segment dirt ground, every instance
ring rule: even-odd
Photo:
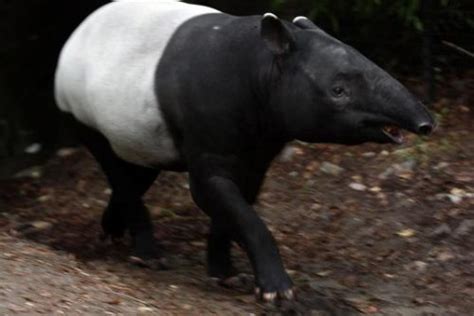
[[[0,182],[0,315],[64,314],[111,315],[209,315],[260,315],[356,315],[360,313],[378,315],[474,315],[474,109],[456,96],[447,97],[436,104],[440,126],[433,137],[422,140],[412,136],[404,146],[370,144],[354,147],[293,143],[274,164],[268,175],[257,209],[276,236],[287,268],[295,283],[298,301],[275,306],[256,304],[251,288],[239,290],[223,288],[208,280],[205,274],[205,243],[208,221],[191,200],[185,174],[163,173],[146,196],[146,202],[151,210],[160,250],[170,266],[168,270],[157,271],[133,266],[126,261],[130,245],[108,244],[100,241],[100,216],[110,194],[102,174],[88,153],[83,150],[61,150],[46,165],[28,170],[16,178]],[[234,253],[237,264],[243,272],[250,272],[247,259],[237,247]]]

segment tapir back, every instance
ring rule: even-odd
[[[169,41],[177,29],[188,20],[199,15],[219,12],[214,9],[172,1],[144,0],[127,0],[111,3],[101,8],[88,17],[73,34],[65,45],[61,54],[56,73],[55,88],[56,99],[60,109],[73,115],[81,122],[100,131],[109,140],[114,151],[126,161],[149,167],[172,164],[179,158],[175,147],[161,114],[159,102],[154,92],[154,78],[157,66]]]

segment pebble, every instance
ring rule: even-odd
[[[366,186],[360,183],[352,182],[354,183],[350,183],[349,186],[352,189],[358,191],[364,191],[368,188]]]
[[[151,308],[147,307],[139,307],[138,310],[139,313],[150,313],[155,311]]]
[[[445,162],[441,162],[439,163],[435,166],[432,168],[435,170],[439,170],[444,169],[449,166],[449,163]]]
[[[383,180],[385,180],[394,173],[394,168],[392,167],[387,168],[384,172],[383,172],[378,175],[378,179]]]
[[[37,179],[41,178],[43,171],[42,167],[38,166],[34,166],[34,167],[29,168],[19,172],[13,176],[15,177],[13,178],[30,178]]]
[[[439,253],[437,257],[437,261],[438,260],[442,262],[445,262],[451,260],[455,258],[455,255],[449,251],[445,251],[440,253]]]
[[[296,153],[295,147],[293,146],[288,146],[284,148],[279,157],[278,160],[282,162],[288,162],[292,161]]]
[[[320,171],[326,174],[337,176],[341,174],[345,169],[337,165],[333,164],[329,162],[323,162],[320,168]]]
[[[470,232],[474,230],[474,220],[465,220],[461,222],[461,223],[458,227],[454,232],[454,236],[457,237],[462,237],[467,235],[471,233]]]
[[[56,153],[57,156],[63,158],[65,158],[71,156],[77,152],[79,150],[76,148],[60,148]]]
[[[460,196],[452,194],[448,194],[446,195],[452,203],[457,204],[461,203],[462,201],[462,196]]]
[[[412,174],[416,166],[416,162],[414,159],[410,159],[400,164],[394,164],[385,170],[385,171],[378,175],[379,180],[385,180],[390,176],[394,174],[399,177],[404,178],[411,178],[411,174]]]
[[[298,177],[299,173],[295,171],[293,171],[289,173],[289,176],[292,177]]]
[[[49,195],[42,195],[44,196],[40,196],[37,200],[39,202],[46,202],[50,200],[51,200],[51,196]]]
[[[51,228],[54,226],[51,223],[42,221],[36,221],[38,222],[34,222],[30,225],[33,225],[31,226],[38,230],[46,230]]]
[[[39,153],[42,149],[42,145],[39,143],[33,143],[24,149],[24,152],[28,154],[35,154]]]
[[[412,263],[413,267],[414,268],[419,272],[424,272],[426,269],[428,265],[426,262],[420,261],[416,261]]]
[[[370,191],[376,193],[378,193],[382,191],[382,189],[380,187],[376,186],[371,188],[370,187]]]
[[[445,223],[443,223],[443,224],[437,227],[430,235],[430,236],[435,237],[444,237],[450,235],[452,232],[451,228]]]
[[[362,154],[362,156],[368,158],[375,157],[376,155],[376,153],[374,152],[366,152]]]
[[[408,238],[413,237],[416,233],[416,231],[412,229],[408,228],[410,229],[405,229],[398,232],[397,231],[397,235],[401,237]]]

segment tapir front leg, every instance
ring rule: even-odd
[[[198,168],[190,168],[191,190],[195,202],[213,219],[225,219],[232,237],[246,252],[252,265],[255,276],[256,291],[261,298],[268,301],[272,301],[278,296],[282,298],[293,298],[292,283],[284,268],[276,243],[272,235],[264,223],[242,195],[241,191],[234,181],[229,177],[201,171],[210,169],[201,164]],[[200,170],[195,172],[192,170]]]
[[[216,278],[221,281],[229,279],[237,274],[237,272],[233,267],[231,259],[231,249],[232,237],[229,231],[228,226],[224,221],[213,218],[211,224],[208,240],[207,256],[208,274],[211,278]]]
[[[237,276],[238,272],[233,266],[231,260],[231,245],[233,238],[232,234],[230,233],[231,227],[228,222],[228,219],[222,211],[218,214],[215,214],[212,219],[208,240],[208,254],[207,258],[208,266],[208,273],[210,277],[217,278],[224,281],[228,281],[232,284],[235,280],[234,277]],[[265,170],[249,170],[244,178],[245,178],[244,186],[242,189],[242,195],[250,205],[254,204],[256,200],[265,175]]]

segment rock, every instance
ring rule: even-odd
[[[60,148],[56,153],[57,156],[63,158],[65,158],[71,156],[77,152],[78,152],[78,149],[76,148]]]
[[[340,175],[345,169],[337,165],[333,164],[329,162],[323,162],[320,168],[320,171],[324,173],[329,175],[336,176]]]
[[[439,163],[435,166],[432,168],[435,170],[439,170],[444,169],[449,166],[449,163],[445,162],[441,162]]]
[[[35,154],[39,153],[42,149],[42,145],[39,143],[33,143],[24,149],[24,152],[28,154]]]
[[[474,194],[469,193],[462,189],[457,188],[453,188],[447,196],[453,203],[457,204],[461,203],[464,198],[472,198],[474,195]]]
[[[384,150],[380,152],[380,155],[384,156],[388,156],[390,153],[388,151]]]
[[[139,307],[138,310],[139,313],[153,313],[154,311],[154,309],[148,307],[142,306],[144,307]]]
[[[440,252],[437,256],[437,260],[442,261],[440,262],[445,262],[451,260],[455,258],[455,255],[450,251],[442,251],[444,252]]]
[[[51,228],[54,226],[51,223],[42,221],[39,221],[31,223],[32,227],[33,227],[38,230],[46,230]]]
[[[462,237],[467,235],[472,231],[474,230],[474,220],[465,220],[461,222],[461,223],[458,227],[454,232],[454,236],[458,238],[458,237]]]
[[[14,175],[14,178],[31,178],[36,179],[41,178],[42,174],[43,174],[43,170],[41,166],[35,166],[21,171]]]
[[[292,161],[296,153],[295,147],[290,145],[290,146],[285,147],[278,157],[278,160],[282,162],[288,162]]]
[[[408,228],[409,229],[405,229],[398,232],[396,234],[401,237],[408,238],[413,237],[416,233],[416,231],[412,229]]]
[[[426,262],[420,261],[415,261],[408,265],[408,269],[412,269],[417,271],[418,272],[422,272],[426,271],[426,269],[428,265]]]
[[[444,193],[440,193],[435,196],[438,200],[447,199],[450,201],[455,204],[459,204],[460,203],[466,198],[470,198],[474,197],[474,194],[466,192],[467,191],[460,189],[456,188],[452,188],[448,194]]]
[[[316,273],[319,277],[326,277],[332,274],[332,271],[328,270],[323,270],[325,271],[320,271]]]
[[[368,158],[375,157],[376,155],[376,153],[374,152],[366,152],[362,154],[363,157]]]
[[[457,204],[461,203],[463,198],[461,197],[463,196],[460,196],[452,194],[448,194],[446,195],[451,202],[455,204]]]
[[[432,237],[444,237],[449,236],[452,232],[451,228],[445,223],[436,228],[430,235]]]
[[[416,167],[416,162],[414,159],[410,159],[400,164],[394,164],[388,168],[377,177],[381,180],[385,180],[390,176],[394,174],[399,177],[407,179],[411,178],[415,167]]]
[[[377,186],[373,186],[375,187],[370,188],[370,191],[376,193],[378,193],[382,191],[383,190],[379,187]]]
[[[300,174],[296,171],[293,171],[289,173],[289,176],[292,177],[298,177],[299,175]]]
[[[412,172],[416,166],[416,161],[414,159],[410,159],[406,161],[399,165],[400,169],[404,171],[410,171]]]
[[[322,207],[322,205],[318,203],[315,203],[309,208],[313,211],[317,211],[321,209]]]
[[[48,201],[51,200],[52,197],[49,195],[42,195],[44,196],[40,196],[37,200],[38,202],[42,202],[43,203]]]
[[[358,191],[364,191],[368,188],[366,186],[360,183],[352,182],[354,183],[350,183],[349,186],[352,189]]]
[[[382,180],[386,180],[387,179],[394,173],[394,168],[392,167],[387,168],[384,172],[383,172],[378,175],[378,179]]]

